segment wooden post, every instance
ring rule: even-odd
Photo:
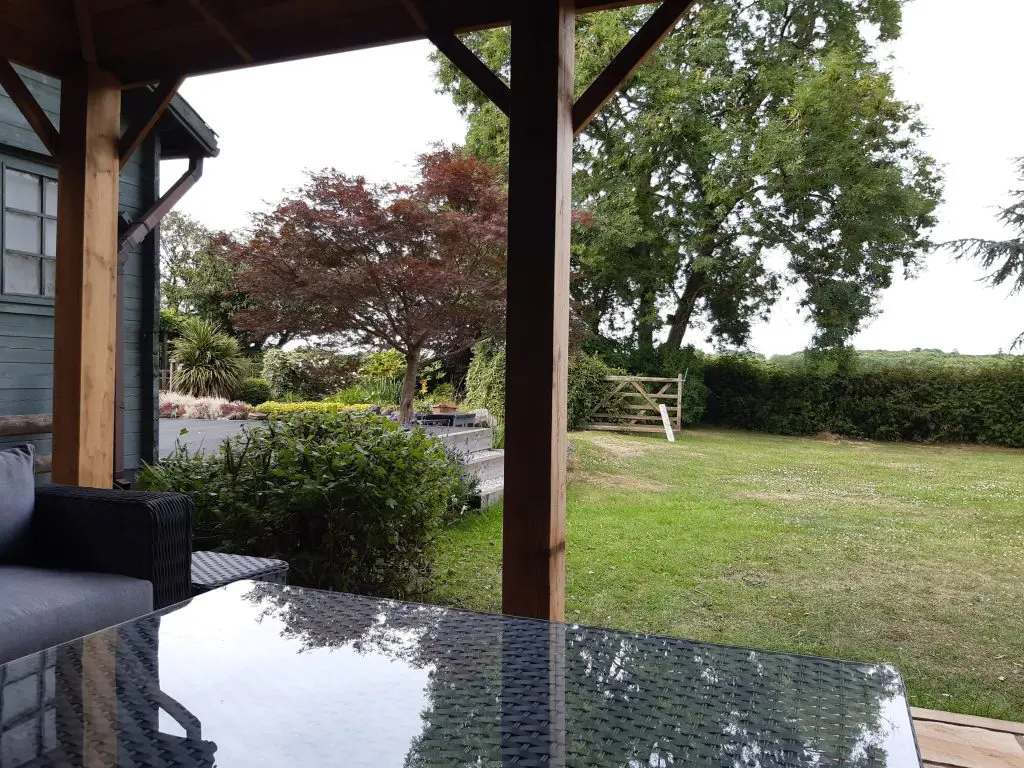
[[[510,132],[505,495],[503,547],[503,611],[508,614],[560,621],[564,615],[566,424],[568,337],[575,10],[573,0],[534,0],[514,4],[512,23],[512,92]]]
[[[681,432],[683,409],[683,396],[684,378],[682,374],[678,374],[678,381],[677,397],[676,410],[676,430]]]
[[[61,101],[61,168],[59,184],[54,343],[53,444],[53,482],[105,488],[112,487],[114,438],[115,334],[117,288],[117,220],[121,89],[115,77],[91,65],[63,79]]]

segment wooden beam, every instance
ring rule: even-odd
[[[419,29],[441,52],[453,64],[476,85],[479,90],[499,109],[506,115],[510,115],[511,90],[507,84],[450,30],[441,31],[436,24],[429,23],[416,0],[402,0],[403,4]]]
[[[117,266],[117,226],[121,85],[113,76],[97,68],[87,66],[63,79],[61,97],[61,176],[58,190],[60,215],[58,219],[54,332],[53,421],[53,479],[55,483],[110,488],[113,480]]]
[[[203,173],[203,159],[200,155],[190,159],[189,167],[172,187],[131,224],[119,238],[119,256],[124,257],[128,249],[138,246],[157,227],[159,223],[200,179]]]
[[[83,60],[88,64],[93,65],[97,64],[97,56],[93,31],[91,11],[89,5],[89,0],[74,0],[74,9],[79,32],[79,37]]]
[[[128,128],[119,141],[120,168],[123,169],[130,159],[141,146],[150,132],[157,124],[173,100],[184,80],[183,76],[160,82],[156,89],[151,91],[140,110],[139,116]]]
[[[59,156],[60,138],[59,133],[48,116],[34,97],[21,77],[7,60],[0,59],[0,84],[25,118],[51,155],[55,157]]]
[[[575,3],[571,0],[535,0],[515,4],[512,28],[512,63],[513,79],[509,175],[509,252],[507,278],[507,325],[506,448],[503,550],[503,611],[508,614],[560,621],[564,616],[567,367],[568,363],[572,150],[572,107],[574,72]]]
[[[23,436],[51,433],[53,420],[51,415],[47,414],[39,415],[9,416],[0,416],[0,437]]]
[[[662,4],[579,98],[573,108],[573,127],[576,135],[582,132],[601,109],[623,85],[647,57],[672,30],[682,17],[694,4],[697,0],[663,0]]]
[[[190,4],[197,10],[207,24],[217,32],[237,53],[246,64],[251,64],[255,61],[248,47],[239,40],[237,33],[232,31],[226,20],[209,8],[204,0],[189,0]]]

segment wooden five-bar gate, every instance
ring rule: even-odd
[[[660,405],[666,406],[672,428],[679,432],[682,427],[683,405],[683,391],[686,379],[685,373],[675,378],[628,376],[607,376],[608,390],[598,407],[594,416],[595,422],[590,428],[598,430],[620,431],[663,432],[664,428]]]

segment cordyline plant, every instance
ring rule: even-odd
[[[480,160],[457,151],[439,150],[418,158],[419,180],[412,184],[375,184],[331,170],[311,173],[307,184],[268,213],[255,215],[249,239],[226,243],[238,266],[238,288],[254,299],[257,307],[238,316],[239,325],[253,331],[339,337],[353,344],[398,350],[406,360],[400,416],[404,422],[411,419],[419,365],[425,354],[442,356],[458,352],[499,330],[504,314],[507,225],[507,197],[498,174]]]

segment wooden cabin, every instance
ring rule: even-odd
[[[48,415],[52,413],[58,179],[58,164],[6,91],[0,88],[0,242],[0,417]],[[155,378],[158,311],[158,230],[154,227],[130,229],[160,202],[160,162],[164,159],[191,159],[194,166],[218,153],[217,136],[181,96],[175,97],[153,130],[127,160],[120,172],[117,209],[121,237],[130,236],[120,253],[118,338],[121,348],[117,404],[109,416],[117,426],[114,474],[129,480],[142,463],[155,461],[158,448],[158,408]],[[60,124],[61,80],[16,65],[16,72],[55,126]],[[44,418],[37,434],[0,436],[0,447],[30,440],[40,457],[52,454],[52,441]],[[136,89],[125,93],[122,111],[127,116],[142,108],[150,89]],[[45,458],[38,468],[47,469]]]

